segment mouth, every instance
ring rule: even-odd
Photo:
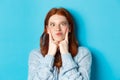
[[[61,33],[56,33],[57,36],[61,36],[63,34]]]

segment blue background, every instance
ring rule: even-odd
[[[46,14],[51,8],[56,7],[64,7],[70,11],[74,18],[76,26],[76,32],[77,38],[79,42],[82,46],[88,47],[91,52],[93,57],[92,74],[91,76],[92,80],[120,80],[120,0],[0,0],[0,80],[27,80],[28,70],[28,57],[31,50],[35,48],[39,48],[39,40],[41,35],[43,31],[43,27],[44,19]]]

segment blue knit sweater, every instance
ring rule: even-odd
[[[70,53],[68,53],[61,55],[62,61],[62,68],[61,66],[60,71],[58,74],[58,69],[55,67],[53,67],[54,60],[54,56],[50,55],[45,55],[47,56],[43,57],[40,51],[40,49],[35,49],[31,51],[29,58],[29,65],[28,80],[90,80],[90,76],[91,66],[92,59],[91,54],[87,48],[83,47],[79,47],[78,49],[78,53],[77,54],[73,59]]]

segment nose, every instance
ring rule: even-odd
[[[60,25],[57,25],[56,28],[57,31],[60,31],[61,29]]]

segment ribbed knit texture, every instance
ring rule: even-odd
[[[55,67],[53,67],[54,60],[54,56],[50,55],[45,55],[47,56],[43,57],[40,51],[40,49],[35,49],[30,52],[29,60],[28,67],[29,65],[28,80],[90,80],[90,76],[91,66],[92,59],[91,54],[87,48],[83,47],[79,47],[78,49],[78,53],[77,54],[73,59],[70,53],[68,53],[61,55],[62,59],[62,64],[63,64],[61,68],[60,67],[60,71],[58,74],[58,69]]]

